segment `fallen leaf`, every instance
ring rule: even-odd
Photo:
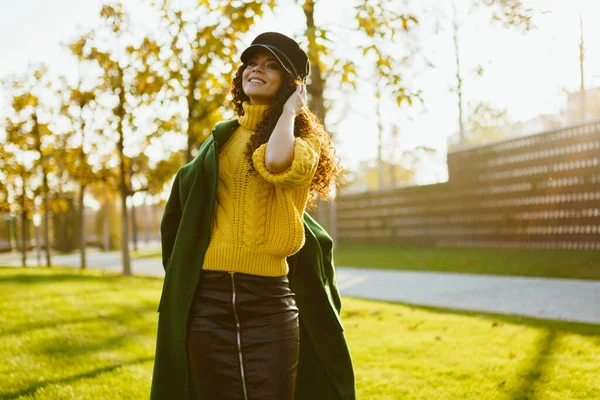
[[[418,326],[424,323],[424,321],[422,321],[414,325],[409,327],[408,329],[411,330],[415,330],[419,327]]]
[[[436,336],[435,339],[439,341],[443,340],[442,339],[440,336]]]
[[[500,388],[504,387],[506,383],[506,381],[502,381],[498,386]]]

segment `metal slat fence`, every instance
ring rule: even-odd
[[[445,183],[356,194],[338,196],[337,213],[338,240],[452,246],[522,247],[577,249],[600,249],[600,120],[580,125],[474,148],[454,151],[448,154],[449,181]]]

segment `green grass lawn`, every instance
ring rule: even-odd
[[[379,244],[367,244],[339,243],[336,247],[335,259],[336,265],[368,268],[448,272],[500,275],[600,280],[600,251],[587,250],[583,251],[491,248],[453,248],[408,246]]]
[[[356,369],[358,399],[507,399],[598,399],[600,392],[600,325],[555,322],[507,316],[477,314],[345,298],[343,319]],[[156,309],[162,282],[156,278],[126,278],[110,273],[57,268],[0,268],[0,399],[148,399],[153,362],[157,317]]]
[[[409,306],[344,298],[343,319],[356,369],[358,399],[596,399],[600,398],[600,325],[579,324]],[[156,278],[124,278],[111,273],[57,268],[0,268],[0,399],[148,399],[153,361],[157,318],[156,309],[162,282]]]

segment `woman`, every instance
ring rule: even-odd
[[[306,90],[303,82],[309,72],[308,56],[293,39],[279,33],[269,32],[258,36],[241,55],[242,64],[233,79],[232,96],[238,119],[218,124],[213,131],[213,136],[202,145],[196,159],[178,171],[162,220],[163,262],[166,274],[160,305],[159,328],[151,398],[245,399],[354,399],[354,380],[350,357],[339,318],[340,302],[333,274],[331,238],[304,211],[316,194],[327,199],[329,186],[342,172],[333,152],[328,135],[315,116],[305,108]]]

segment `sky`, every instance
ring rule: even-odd
[[[482,10],[469,14],[471,0],[456,0],[461,24],[460,39],[465,98],[467,111],[481,101],[486,101],[497,107],[506,108],[511,121],[525,121],[541,114],[556,113],[566,106],[565,90],[577,90],[579,86],[579,48],[580,34],[579,17],[583,15],[585,46],[585,83],[587,87],[600,86],[600,8],[600,0],[526,0],[528,5],[541,11],[534,19],[535,29],[525,35],[490,23],[489,12]],[[401,149],[407,149],[420,145],[436,148],[440,154],[426,170],[418,176],[421,183],[445,180],[444,162],[448,137],[456,132],[458,112],[454,93],[449,90],[455,83],[455,57],[449,21],[442,16],[450,14],[449,0],[422,0],[420,25],[413,30],[417,51],[433,64],[434,68],[424,68],[417,57],[413,70],[406,73],[405,81],[408,87],[422,91],[423,104],[399,108],[390,100],[381,106],[384,119],[384,135],[388,136],[392,123],[399,126]],[[61,44],[96,25],[99,20],[100,0],[24,0],[18,1],[0,0],[0,78],[24,70],[29,64],[44,62],[49,66],[51,74],[77,74],[77,64]],[[344,164],[350,168],[356,168],[362,160],[374,159],[377,154],[377,121],[375,113],[374,88],[370,79],[362,77],[356,90],[343,94],[330,87],[334,99],[328,122],[335,122],[335,142]],[[340,0],[317,1],[317,24],[331,29],[334,51],[352,58],[361,70],[369,70],[369,60],[357,53],[355,38],[347,28],[352,22],[352,2]],[[305,20],[295,1],[290,0],[254,27],[247,39],[248,44],[259,32],[275,30],[296,38],[302,34]],[[152,27],[152,16],[142,0],[129,0],[126,4],[134,19],[148,29]],[[399,58],[407,54],[407,48],[401,40],[390,48]],[[484,69],[483,77],[476,77],[472,71],[480,64]],[[0,92],[0,115],[6,104],[5,93]]]

